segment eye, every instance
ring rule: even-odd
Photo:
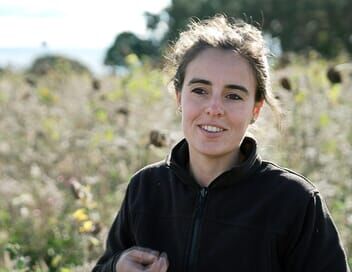
[[[205,94],[206,94],[206,91],[204,89],[200,88],[195,88],[190,91],[193,93],[195,93],[200,95]]]
[[[231,93],[231,94],[226,95],[226,99],[227,98],[231,100],[243,100],[240,96],[235,93]]]

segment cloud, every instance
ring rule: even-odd
[[[109,46],[113,41],[118,33],[124,31],[130,31],[140,34],[146,33],[145,21],[143,14],[146,10],[153,12],[158,12],[168,4],[170,0],[152,0],[148,1],[128,0],[122,5],[120,1],[112,0],[93,0],[89,1],[77,0],[64,0],[56,1],[34,0],[30,1],[26,0],[0,0],[1,11],[0,14],[0,47],[37,47],[45,40],[49,47],[82,47],[101,48]]]

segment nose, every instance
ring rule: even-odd
[[[211,100],[207,106],[206,110],[206,114],[211,116],[215,116],[219,117],[224,115],[225,111],[221,101],[218,100],[220,99],[213,98],[215,99],[211,99]]]

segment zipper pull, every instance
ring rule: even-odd
[[[204,199],[206,196],[208,192],[208,188],[206,187],[202,187],[200,191],[200,195],[201,199]]]

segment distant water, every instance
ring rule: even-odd
[[[0,67],[4,67],[9,66],[15,69],[25,69],[29,67],[36,57],[48,54],[57,54],[65,56],[76,60],[87,66],[94,74],[101,75],[107,73],[108,71],[107,67],[103,63],[105,55],[107,49],[94,49],[88,48],[76,49],[78,48],[70,49],[58,49],[42,48],[0,48]]]

